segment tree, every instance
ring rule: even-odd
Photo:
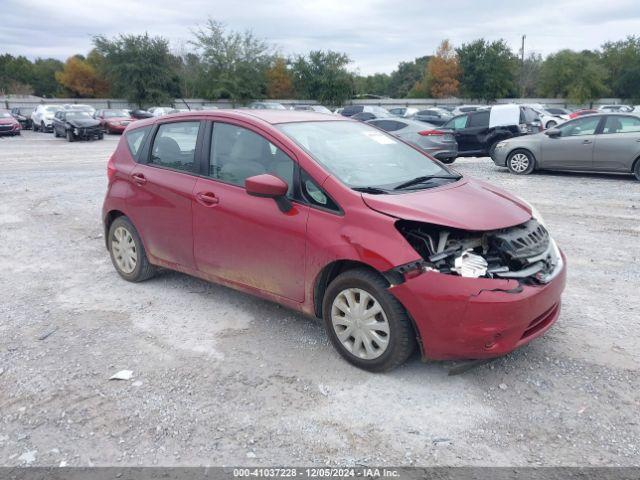
[[[33,78],[33,74],[32,63],[24,56],[15,57],[9,54],[0,55],[0,92],[13,93],[31,93],[32,89],[31,85]]]
[[[599,98],[608,91],[605,81],[607,75],[605,69],[600,65],[598,55],[589,51],[576,52],[565,49],[547,57],[541,66],[540,75],[540,90],[543,95],[553,97],[563,97],[579,104]]]
[[[389,95],[394,98],[403,98],[407,96],[409,92],[416,84],[422,80],[425,73],[425,69],[430,57],[426,56],[417,58],[412,62],[400,62],[398,69],[391,73],[389,83]]]
[[[444,39],[438,48],[435,55],[428,62],[424,78],[419,85],[419,89],[426,92],[428,96],[436,98],[444,98],[456,96],[459,90],[459,83],[460,70],[456,53],[449,41],[450,40]]]
[[[277,57],[274,61],[272,66],[266,71],[266,90],[268,98],[275,99],[282,99],[293,98],[295,94],[291,72],[288,70],[286,60],[282,57]]]
[[[607,82],[613,95],[624,99],[628,99],[634,102],[640,102],[640,37],[630,36],[625,40],[614,42],[607,42],[602,46],[601,63],[608,73],[607,78]]]
[[[272,63],[273,55],[268,44],[262,40],[257,38],[249,31],[242,33],[225,31],[225,27],[222,23],[209,19],[206,26],[194,32],[195,39],[190,43],[196,47],[203,65],[204,96],[214,99],[221,98],[228,98],[234,101],[245,101],[256,98],[263,98],[266,94],[266,71]]]
[[[464,44],[456,50],[461,71],[460,82],[460,90],[465,97],[488,101],[494,101],[498,98],[507,97],[516,94],[515,76],[517,68],[517,60],[504,40],[500,40],[489,43],[482,38],[468,44]]]
[[[345,69],[351,61],[346,54],[333,51],[312,51],[306,56],[298,56],[293,63],[292,68],[295,89],[304,99],[313,99],[330,106],[339,106],[352,96],[354,88],[353,75]]]
[[[385,96],[389,95],[390,76],[388,74],[380,73],[366,76],[357,76],[354,78],[355,90],[356,95],[367,95],[367,94],[379,96]]]
[[[55,73],[56,80],[76,97],[100,97],[106,95],[109,89],[107,82],[98,75],[95,68],[86,60],[79,56],[75,56],[69,58],[65,64],[63,70]]]
[[[531,52],[524,61],[519,64],[517,77],[519,85],[519,92],[522,97],[534,97],[537,95],[538,91],[540,72],[543,61],[541,55]]]
[[[45,97],[52,97],[62,95],[62,90],[56,78],[56,73],[62,71],[65,65],[59,60],[50,58],[45,59],[37,58],[33,64],[32,71],[32,85],[34,95]]]
[[[104,57],[104,71],[116,95],[121,95],[140,107],[165,103],[179,94],[179,87],[174,70],[174,59],[169,50],[168,41],[161,37],[150,37],[147,33],[143,35],[121,35],[111,40],[102,36],[94,37],[94,44],[98,53]]]

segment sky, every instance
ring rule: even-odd
[[[364,75],[378,72],[391,73],[400,61],[410,61],[420,56],[433,54],[442,39],[449,38],[455,47],[482,37],[488,40],[504,39],[517,54],[520,48],[522,35],[526,35],[525,53],[536,52],[545,56],[560,49],[595,49],[607,41],[624,39],[627,35],[640,34],[640,0],[477,0],[404,0],[400,1],[364,0],[262,0],[177,0],[0,0],[0,54],[24,55],[31,59],[38,57],[52,57],[63,60],[76,53],[87,54],[94,35],[115,36],[122,33],[161,35],[169,39],[174,51],[185,51],[193,32],[210,18],[223,22],[231,30],[248,30],[272,44],[284,55],[303,54],[315,49],[331,49],[347,53],[353,62],[349,68]]]

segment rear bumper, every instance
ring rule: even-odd
[[[566,282],[566,258],[555,278],[545,285],[520,285],[516,280],[474,279],[436,273],[425,273],[389,290],[405,307],[413,319],[422,342],[424,356],[433,360],[467,359],[486,359],[504,355],[544,334],[559,317],[561,296]]]

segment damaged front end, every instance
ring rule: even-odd
[[[555,243],[544,226],[534,218],[524,223],[512,227],[490,231],[468,231],[413,221],[399,220],[395,226],[405,238],[420,255],[423,260],[399,267],[394,270],[406,278],[419,273],[430,271],[470,278],[490,278],[513,279],[525,284],[545,284],[551,281],[562,268],[562,258]]]

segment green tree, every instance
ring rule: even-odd
[[[204,96],[211,99],[228,98],[234,101],[245,101],[257,98],[263,98],[266,94],[266,71],[270,66],[274,57],[271,47],[264,41],[255,37],[252,32],[248,31],[242,33],[225,30],[225,26],[219,22],[209,19],[206,26],[194,32],[195,39],[190,43],[197,48],[203,67]]]
[[[55,77],[56,73],[62,71],[64,64],[59,60],[50,58],[44,59],[39,58],[34,61],[32,69],[33,73],[32,80],[33,93],[38,96],[47,97],[52,97],[59,96],[63,93],[61,88]]]
[[[364,76],[357,76],[354,78],[356,95],[364,95],[369,94],[379,96],[387,96],[389,93],[390,77],[388,74],[380,73],[376,73],[376,74]]]
[[[640,102],[640,36],[629,36],[625,40],[614,42],[607,42],[602,46],[601,63],[607,72],[607,83],[613,95],[620,98],[632,100],[634,102]]]
[[[305,99],[313,99],[330,106],[339,106],[352,96],[354,88],[354,82],[352,74],[346,68],[351,61],[346,54],[333,51],[312,51],[306,56],[297,56],[292,65],[292,72],[296,91]]]
[[[516,93],[515,77],[517,68],[517,59],[504,40],[500,40],[489,43],[482,38],[468,44],[464,44],[456,50],[461,71],[460,84],[460,91],[464,97],[487,101],[493,101],[499,98],[511,96]]]
[[[32,89],[33,71],[33,65],[26,57],[22,56],[15,57],[9,54],[0,55],[0,92],[11,93],[31,93]]]
[[[168,41],[161,37],[150,37],[147,33],[143,35],[121,35],[113,39],[108,39],[102,36],[94,37],[94,43],[97,53],[104,58],[103,68],[108,80],[111,84],[114,94],[123,96],[133,103],[141,107],[164,103],[175,97],[180,93],[176,75],[174,71],[175,59],[169,51]]]
[[[424,76],[426,67],[430,59],[429,55],[417,58],[412,62],[400,62],[397,69],[391,73],[390,77],[388,94],[394,98],[403,98],[407,97],[409,93],[418,83],[422,81]]]
[[[547,57],[541,66],[540,75],[540,90],[543,95],[551,97],[563,97],[579,104],[602,97],[608,90],[606,84],[606,71],[601,65],[597,54],[588,50],[577,52],[565,49]]]

